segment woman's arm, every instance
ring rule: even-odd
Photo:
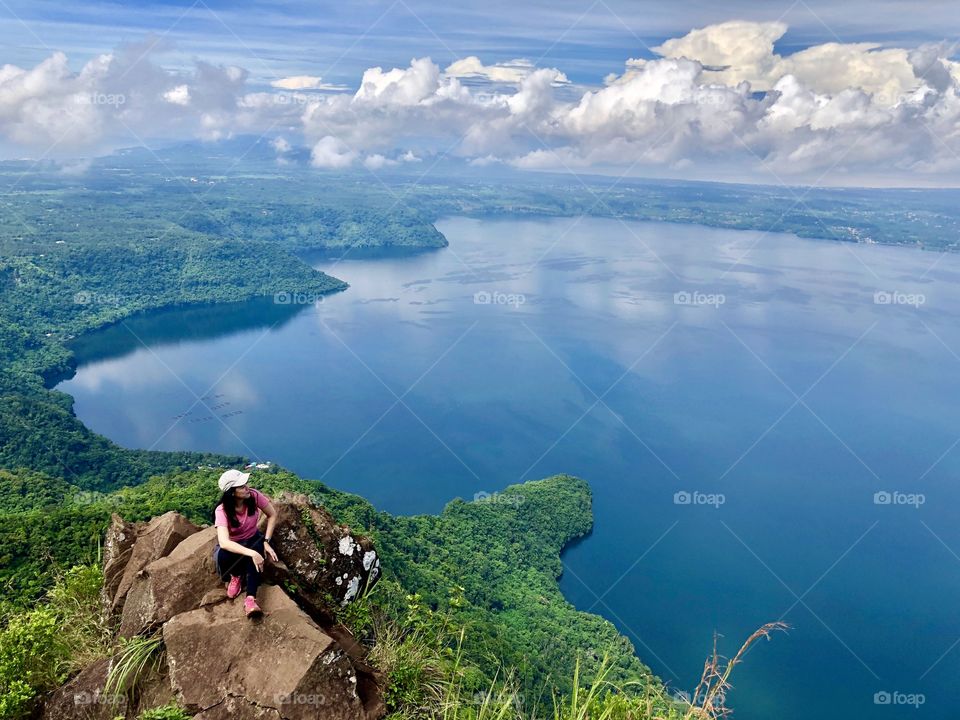
[[[277,512],[271,502],[268,502],[266,506],[262,509],[267,518],[267,522],[265,532],[265,552],[272,562],[277,562],[278,558],[270,543],[272,539],[277,520]]]

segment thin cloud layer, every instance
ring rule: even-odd
[[[345,86],[338,85],[324,82],[321,76],[300,75],[281,78],[274,80],[270,83],[272,87],[284,90],[291,90],[295,91],[300,90],[337,91],[348,90]]]
[[[468,80],[477,80],[503,84],[519,83],[535,71],[536,67],[533,62],[527,59],[515,59],[500,63],[485,66],[477,56],[471,56],[457,60],[450,64],[444,71],[445,76]],[[569,84],[569,80],[563,73],[559,73],[555,82],[559,85]]]
[[[489,64],[471,56],[442,68],[429,58],[415,58],[406,68],[367,68],[354,92],[333,93],[318,75],[278,77],[269,88],[251,88],[246,69],[197,63],[187,71],[168,71],[155,62],[151,48],[131,46],[95,58],[75,73],[59,52],[32,68],[0,67],[0,133],[9,143],[39,154],[55,145],[58,154],[90,152],[138,143],[137,138],[217,139],[248,132],[279,134],[310,146],[312,165],[336,170],[363,165],[372,171],[416,159],[449,155],[480,165],[503,163],[517,168],[670,174],[689,177],[734,176],[766,183],[778,178],[812,182],[828,174],[833,182],[863,182],[865,178],[884,178],[884,184],[955,182],[960,168],[959,65],[949,59],[953,50],[943,45],[885,49],[871,43],[824,43],[784,56],[774,51],[787,29],[784,24],[737,21],[708,26],[660,44],[655,59],[630,59],[600,87],[573,87],[561,69],[537,67],[526,59]],[[278,143],[278,159],[289,162],[290,142]]]

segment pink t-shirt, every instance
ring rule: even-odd
[[[215,527],[228,527],[230,539],[234,541],[242,541],[253,537],[257,531],[260,512],[270,503],[270,499],[262,493],[250,487],[250,492],[256,503],[256,511],[248,515],[245,504],[241,510],[237,512],[238,527],[231,527],[222,504],[218,505],[215,510]]]

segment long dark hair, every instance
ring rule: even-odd
[[[230,488],[223,493],[220,500],[227,518],[230,527],[239,527],[240,523],[236,516],[236,507],[235,488]],[[256,500],[252,493],[243,501],[246,506],[248,516],[254,513],[257,509]]]

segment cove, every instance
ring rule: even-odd
[[[515,482],[563,472],[586,478],[594,492],[595,531],[564,554],[563,592],[576,607],[607,616],[634,642],[639,656],[676,689],[691,691],[716,630],[727,655],[760,623],[783,618],[791,632],[754,648],[734,676],[736,718],[890,717],[905,710],[883,707],[883,693],[924,693],[917,717],[952,718],[959,650],[960,545],[958,472],[960,468],[960,257],[896,248],[809,241],[785,235],[600,219],[446,219],[437,224],[451,246],[425,254],[383,258],[317,258],[316,266],[350,283],[350,289],[304,306],[260,303],[170,311],[140,317],[80,339],[77,374],[57,387],[75,397],[75,412],[88,426],[126,447],[216,451],[275,461],[303,475],[361,495],[393,513],[438,512],[452,497],[472,498]]]

